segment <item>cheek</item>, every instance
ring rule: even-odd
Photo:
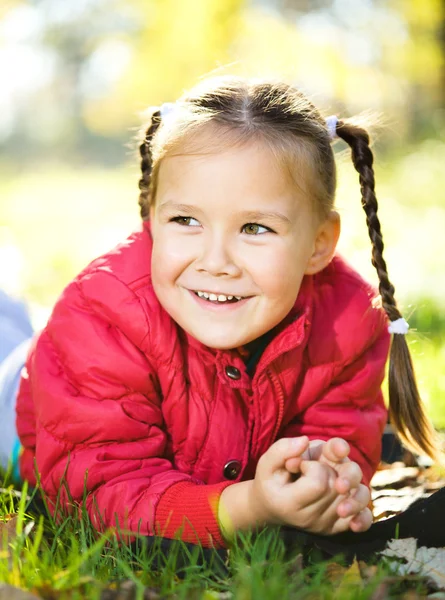
[[[282,248],[278,247],[272,251],[258,252],[252,267],[255,271],[254,278],[256,282],[262,290],[268,297],[277,299],[281,301],[289,297],[294,301],[298,292],[304,272],[304,267],[303,262],[296,249],[284,247]]]
[[[184,268],[185,262],[185,255],[184,250],[179,244],[175,244],[173,240],[169,240],[163,237],[156,238],[153,244],[152,261],[152,278],[154,283],[158,285],[164,285],[174,282]]]

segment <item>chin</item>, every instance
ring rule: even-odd
[[[208,332],[192,332],[190,334],[203,344],[211,348],[218,350],[229,350],[240,346],[244,344],[244,340],[237,335],[230,336],[225,332],[221,332],[221,334]]]

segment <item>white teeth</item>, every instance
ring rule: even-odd
[[[236,296],[230,295],[228,296],[221,294],[208,293],[203,291],[196,291],[195,293],[200,297],[215,302],[225,302],[229,300],[233,300],[235,298],[236,300],[240,300],[243,298],[240,296]]]

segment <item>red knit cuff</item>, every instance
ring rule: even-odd
[[[185,542],[198,543],[205,547],[224,547],[225,543],[218,522],[218,506],[220,497],[223,490],[233,482],[225,482],[209,485],[199,485],[187,481],[177,483],[169,487],[161,497],[156,507],[155,520],[156,533],[167,538],[179,538]]]

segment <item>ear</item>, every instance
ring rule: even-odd
[[[340,233],[340,215],[336,212],[332,210],[327,219],[320,224],[317,229],[314,244],[314,250],[306,266],[305,274],[312,275],[324,269],[331,261],[334,255]]]

